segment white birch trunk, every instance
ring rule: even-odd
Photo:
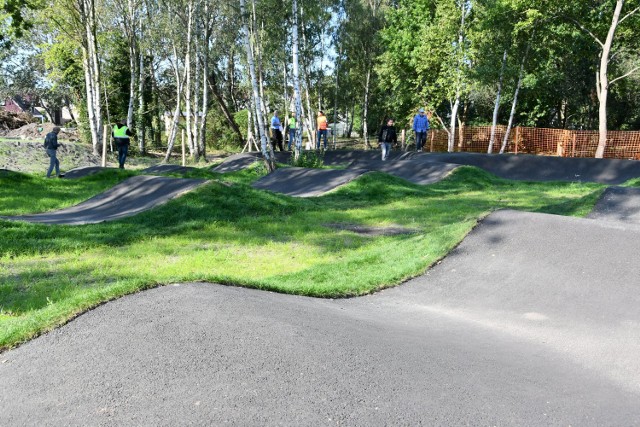
[[[192,81],[191,62],[192,46],[193,12],[193,2],[189,0],[187,14],[187,33],[186,48],[184,62],[186,80],[185,78],[184,89],[186,117],[187,144],[189,149],[190,157],[193,158],[194,154],[192,127],[193,114],[192,101]]]
[[[144,91],[145,87],[144,56],[141,48],[139,51],[139,72],[138,103],[138,119],[136,136],[138,140],[139,151],[142,155],[146,152],[145,132],[145,120],[144,122],[145,108]],[[142,30],[141,32],[141,39],[142,37]]]
[[[206,19],[206,24],[204,42],[204,51],[202,77],[202,105],[201,107],[202,115],[200,122],[198,150],[200,155],[204,157],[206,162],[206,128],[209,103],[209,86],[207,81],[209,73],[209,46],[211,35],[211,19],[209,9],[209,2],[204,2],[204,12]]]
[[[506,48],[504,51],[499,79],[497,93],[494,108],[492,120],[492,124],[490,137],[489,144],[487,152],[491,155],[495,141],[496,130],[498,118],[499,108],[503,85],[505,68],[506,68],[508,50]]]
[[[369,99],[370,83],[371,71],[370,67],[366,67],[368,68],[366,74],[365,83],[363,113],[363,134],[366,150],[372,149],[369,141],[368,128],[368,113]]]
[[[298,27],[297,0],[292,0],[293,27],[292,28],[292,59],[294,95],[295,99],[295,118],[296,122],[295,143],[295,158],[298,158],[302,149],[302,107],[299,72],[299,52]]]
[[[169,161],[173,148],[177,134],[179,121],[181,110],[181,106],[180,106],[184,79],[181,79],[179,68],[177,49],[174,42],[173,49],[173,61],[174,59],[173,67],[176,84],[176,107],[173,115],[172,122],[168,139],[168,145],[166,154],[163,161],[165,163]]]
[[[101,142],[101,111],[100,80],[99,61],[97,53],[96,25],[95,12],[95,4],[93,0],[82,0],[79,6],[80,18],[84,27],[82,48],[83,52],[83,61],[85,76],[85,82],[87,98],[87,107],[89,123],[92,141],[93,153],[99,155],[99,146]]]
[[[251,45],[245,7],[245,0],[240,0],[240,7],[242,19],[243,33],[243,41],[245,46],[250,73],[256,117],[257,125],[261,143],[261,149],[269,172],[275,171],[275,166],[273,152],[268,138],[265,132],[265,128],[263,118],[261,113],[262,107],[262,101],[260,95]]]
[[[516,110],[517,106],[518,98],[524,76],[524,69],[526,62],[530,46],[530,44],[528,44],[523,57],[520,68],[519,73],[518,80],[515,91],[508,123],[502,143],[500,151],[500,154],[503,154],[505,150],[509,140],[510,134],[512,128]]]
[[[305,87],[305,98],[307,111],[306,112],[306,125],[308,137],[307,149],[312,149],[316,147],[316,141],[317,137],[316,126],[317,122],[316,117],[311,107],[311,99],[309,91],[310,83],[310,79],[307,62],[303,59],[303,63],[302,70],[304,75]],[[303,49],[306,53],[307,48],[307,44],[304,20],[301,19],[302,35]],[[301,4],[301,16],[304,12],[302,5]]]
[[[460,101],[460,91],[457,91],[455,100],[451,108],[450,132],[448,132],[448,152],[455,152],[455,141],[456,123]]]
[[[609,86],[608,75],[608,65],[611,48],[615,34],[620,18],[621,11],[624,4],[624,0],[617,0],[611,25],[608,32],[606,40],[602,45],[602,50],[600,58],[600,65],[596,84],[599,103],[599,140],[597,149],[595,154],[595,158],[603,158],[607,142],[608,131],[607,116],[607,103]]]

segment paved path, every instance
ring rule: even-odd
[[[97,223],[115,220],[133,215],[148,210],[199,186],[206,182],[205,180],[184,179],[150,176],[134,176],[120,183],[105,192],[75,206],[60,210],[38,214],[8,217],[0,217],[0,218],[47,224],[55,224],[76,225]]]
[[[52,332],[0,356],[0,425],[176,425],[397,425],[640,425],[640,284],[636,267],[640,248],[640,231],[599,221],[502,210],[489,216],[446,258],[426,274],[400,286],[371,296],[341,300],[322,300],[209,284],[183,284],[159,288],[107,303]]]

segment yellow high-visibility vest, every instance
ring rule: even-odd
[[[119,128],[116,124],[113,129],[113,134],[115,139],[116,138],[129,139],[129,137],[126,133],[128,129],[129,128],[125,125]]]

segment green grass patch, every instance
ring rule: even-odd
[[[461,167],[443,182],[428,186],[419,186],[383,173],[369,173],[324,197],[300,199],[252,189],[250,183],[264,174],[263,166],[259,162],[248,170],[226,175],[215,174],[204,168],[190,173],[188,177],[213,179],[210,183],[153,210],[115,222],[81,226],[56,226],[0,221],[0,349],[5,349],[61,324],[78,314],[105,301],[157,285],[187,281],[208,281],[320,297],[343,297],[361,295],[394,285],[423,272],[460,242],[482,216],[496,209],[508,208],[565,215],[583,216],[590,210],[604,187],[596,184],[519,182],[503,180],[476,168]],[[0,199],[4,216],[69,206],[97,193],[130,176],[134,172],[112,171],[79,180],[49,180],[23,175],[0,175]],[[367,226],[404,226],[420,231],[409,235],[366,237],[350,231],[324,227],[328,223],[346,223]]]

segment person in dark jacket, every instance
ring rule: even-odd
[[[57,148],[63,144],[58,144],[57,136],[60,131],[60,127],[54,127],[51,132],[50,132],[45,136],[44,147],[48,156],[50,159],[50,164],[47,173],[47,178],[50,178],[53,170],[55,167],[55,172],[57,177],[61,177],[59,165],[59,161],[57,158]]]
[[[118,149],[118,154],[119,168],[124,170],[124,166],[127,156],[130,143],[130,137],[133,136],[130,130],[126,125],[124,120],[119,120],[118,124],[114,125],[112,133],[114,140]]]
[[[382,126],[379,133],[378,138],[381,146],[382,152],[382,160],[385,161],[387,160],[392,147],[392,143],[397,143],[397,134],[393,119],[389,119],[386,126]]]

